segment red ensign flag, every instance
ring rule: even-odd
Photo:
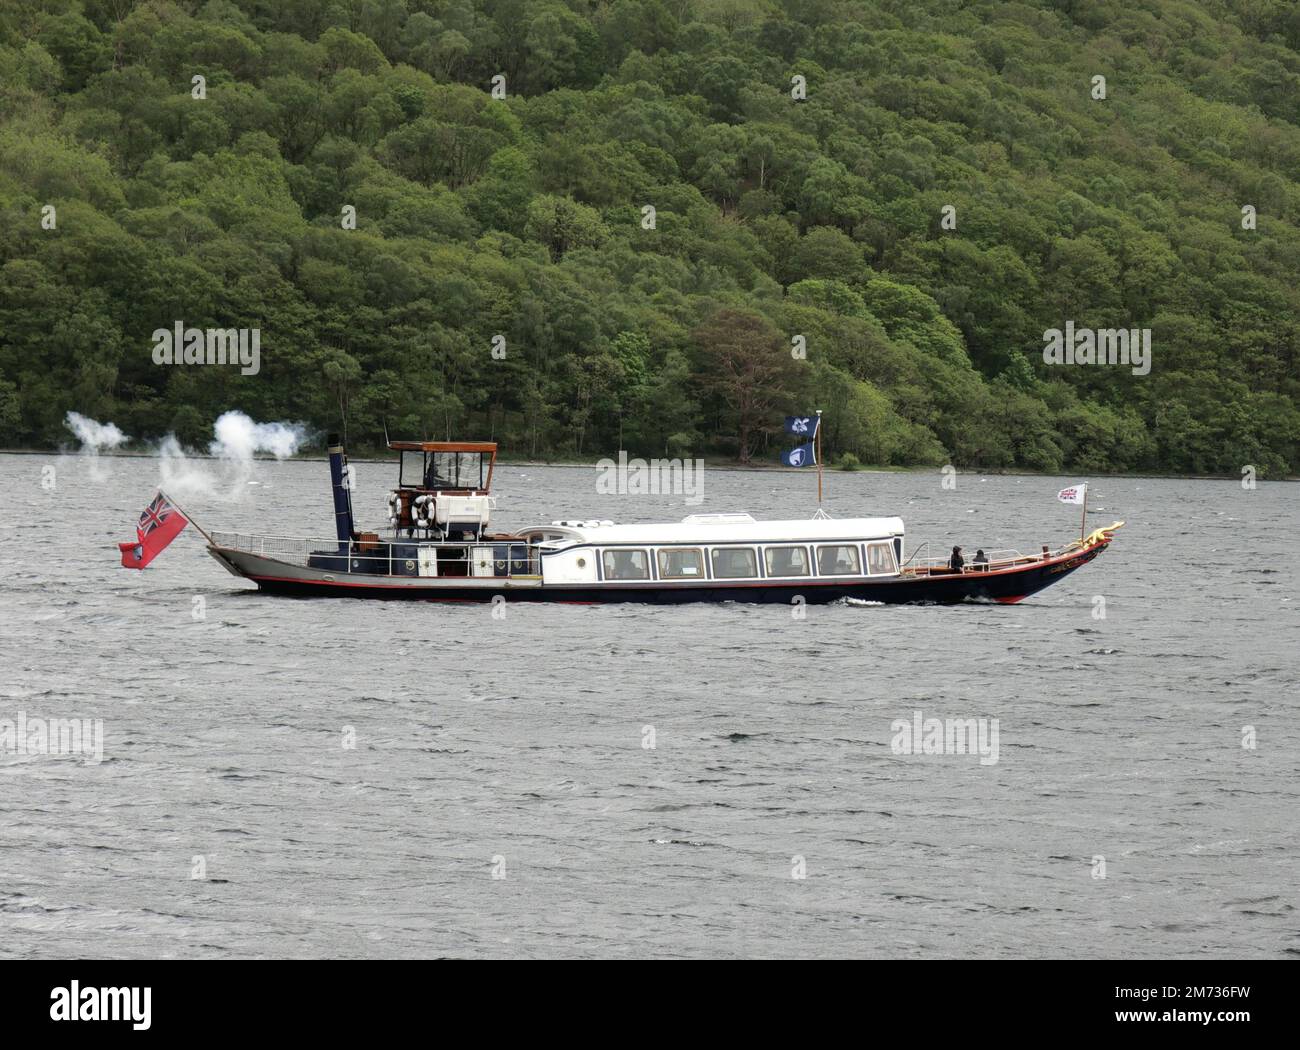
[[[141,514],[137,526],[137,541],[119,544],[122,566],[134,569],[144,569],[189,524],[189,520],[160,490]]]

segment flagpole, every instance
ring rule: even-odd
[[[1080,542],[1083,543],[1086,530],[1086,513],[1087,505],[1088,485],[1085,481],[1084,486],[1084,495],[1082,512],[1081,517],[1081,529]]]
[[[215,542],[210,534],[182,507],[173,498],[169,496],[160,488],[159,492],[163,494],[185,517],[189,523],[193,525],[207,540],[210,545],[216,546]]]
[[[817,420],[815,435],[815,452],[818,468],[818,498],[819,506],[822,501],[823,495],[822,461],[821,448],[821,438],[820,423],[822,414],[822,410],[816,410]]]

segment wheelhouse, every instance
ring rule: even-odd
[[[490,491],[498,445],[490,442],[390,442],[388,447],[400,453],[398,484],[389,497],[390,525],[410,536],[420,535],[428,539],[462,539],[480,536],[489,524],[493,502]]]
[[[490,442],[390,442],[389,448],[400,452],[399,488],[420,493],[439,493],[489,495],[498,445]]]

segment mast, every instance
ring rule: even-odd
[[[823,495],[822,460],[821,451],[821,432],[820,427],[822,410],[816,410],[817,421],[815,431],[815,457],[817,461],[818,471],[818,499],[819,505],[822,501]]]

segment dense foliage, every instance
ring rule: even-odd
[[[875,464],[951,463],[992,468],[1293,472],[1300,458],[1296,363],[1300,332],[1300,5],[1282,0],[5,0],[0,26],[0,445],[55,444],[67,409],[115,422],[130,434],[204,442],[225,409],[346,430],[357,448],[393,437],[496,438],[513,455],[710,454],[771,458],[782,412],[825,409],[827,451]],[[175,325],[261,329],[261,369],[155,365],[151,332]],[[1070,320],[1080,327],[1152,329],[1152,370],[1043,363],[1044,332]],[[1258,229],[1242,229],[1243,206],[1258,209]]]

